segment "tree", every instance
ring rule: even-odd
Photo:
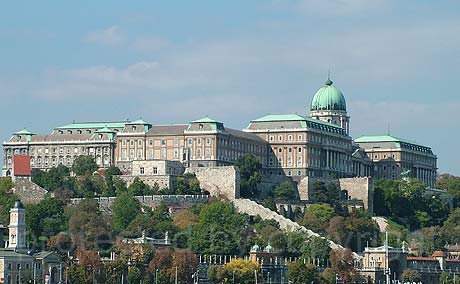
[[[232,259],[230,262],[222,266],[211,266],[208,272],[209,278],[215,283],[231,283],[250,284],[254,283],[255,279],[255,271],[259,271],[259,263],[254,261],[239,259]]]
[[[93,157],[84,155],[81,155],[76,158],[73,164],[72,168],[72,172],[78,176],[91,175],[98,169],[98,167]]]
[[[235,166],[239,167],[240,175],[240,184],[241,196],[246,197],[255,197],[258,193],[257,185],[259,184],[262,178],[261,171],[262,166],[259,158],[252,154],[247,154],[239,158],[235,162]]]
[[[128,192],[133,196],[139,196],[148,195],[152,193],[150,187],[143,182],[139,177],[135,177],[135,178],[132,183],[128,186]]]
[[[196,256],[189,250],[168,248],[160,248],[156,250],[156,251],[154,256],[149,264],[149,271],[154,274],[158,268],[159,275],[159,283],[170,283],[174,281],[176,270],[177,266],[177,271],[178,279],[183,279],[185,283],[192,283],[192,275],[196,270],[198,263]]]
[[[27,214],[26,215],[26,222],[28,231],[35,245],[39,237],[43,236],[48,238],[61,232],[66,231],[68,227],[67,222],[67,217],[64,213],[64,205],[62,201],[55,198],[45,198],[45,199],[36,204],[32,204],[26,205]]]
[[[307,241],[305,242],[301,248],[302,256],[302,257],[311,261],[312,260],[319,260],[324,263],[326,263],[330,256],[330,251],[329,242],[326,238],[316,237],[312,237]]]
[[[87,249],[97,249],[95,248],[106,250],[112,245],[111,229],[107,221],[101,213],[97,201],[93,199],[86,199],[81,201],[78,205],[69,209],[69,230],[71,235],[72,241],[76,247],[79,247]]]
[[[113,215],[113,225],[116,232],[120,232],[127,228],[128,226],[136,217],[141,211],[140,204],[138,200],[126,192],[122,192],[117,196],[112,205]]]
[[[288,274],[289,282],[294,284],[315,283],[320,283],[320,275],[316,267],[312,264],[306,264],[301,261],[294,262],[288,262]]]
[[[340,199],[340,190],[337,186],[336,184],[332,183],[327,184],[321,181],[314,181],[312,188],[310,193],[309,191],[309,200],[311,200],[315,201],[319,203],[329,203],[329,204]]]
[[[420,273],[409,268],[408,268],[403,271],[402,276],[401,276],[404,282],[417,283],[421,281],[421,277]]]
[[[451,276],[449,272],[445,271],[443,271],[440,275],[438,283],[445,284],[452,284],[457,282],[454,282],[454,278]],[[458,280],[457,278],[456,280]]]
[[[298,198],[298,194],[296,190],[290,181],[286,180],[285,180],[273,189],[273,193],[276,199],[290,200],[294,200]]]
[[[446,190],[449,194],[453,196],[454,200],[454,205],[455,207],[459,207],[460,203],[460,177],[451,175],[449,174],[441,174],[436,184],[436,188],[442,189]]]
[[[198,217],[198,223],[191,228],[193,228],[189,243],[191,249],[196,253],[209,254],[230,254],[235,255],[240,254],[240,246],[243,241],[241,235],[244,227],[248,221],[243,215],[236,213],[234,209],[230,204],[216,200],[200,206]]]
[[[0,177],[0,190],[5,191],[13,188],[14,186],[14,184],[11,178],[12,177]]]
[[[315,203],[317,204],[312,204],[308,206],[304,213],[303,219],[299,223],[305,227],[310,229],[318,233],[325,233],[325,229],[327,228],[330,218],[331,220],[336,214],[334,209],[331,205],[324,203]]]
[[[355,277],[357,272],[354,267],[354,260],[352,251],[349,249],[335,249],[331,251],[330,260],[331,265],[334,272],[338,274],[341,279],[346,283],[351,283],[351,280]]]

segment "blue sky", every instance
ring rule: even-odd
[[[14,132],[25,126],[34,132],[47,133],[54,127],[74,121],[117,120],[142,117],[154,124],[183,123],[208,115],[224,122],[227,126],[240,129],[245,127],[250,120],[269,113],[307,113],[312,96],[323,85],[330,67],[334,83],[346,96],[351,122],[352,137],[367,134],[386,134],[389,125],[391,134],[431,146],[438,157],[439,171],[460,175],[460,155],[456,151],[460,134],[457,114],[460,107],[460,99],[456,86],[460,72],[460,16],[460,1],[310,0],[288,1],[234,1],[12,1],[3,3],[0,12],[0,135],[4,141]]]

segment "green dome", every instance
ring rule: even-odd
[[[272,246],[269,244],[265,247],[264,251],[266,252],[270,252],[270,253],[274,251]]]
[[[260,251],[260,247],[256,244],[252,246],[251,251],[252,252],[259,252]]]
[[[345,98],[341,91],[332,85],[333,83],[329,78],[323,87],[318,90],[314,96],[311,105],[311,111],[318,110],[337,110],[346,111],[346,103]]]

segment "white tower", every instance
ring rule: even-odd
[[[14,205],[14,207],[10,209],[9,239],[8,248],[17,251],[26,250],[26,231],[25,214],[25,210],[20,200],[17,200]]]

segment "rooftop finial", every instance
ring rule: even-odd
[[[330,68],[329,66],[328,73],[328,78],[326,82],[324,83],[328,86],[332,85],[333,82],[331,81],[330,76],[331,70],[330,72]]]

